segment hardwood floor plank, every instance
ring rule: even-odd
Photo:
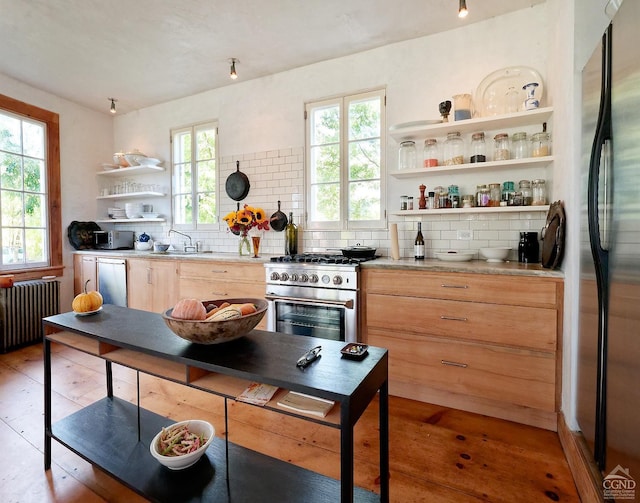
[[[476,503],[482,501],[536,503],[542,501],[575,502],[579,500],[557,433],[484,416],[390,396],[390,495],[393,503]],[[26,451],[22,470],[0,466],[0,501],[144,501],[140,497],[54,441],[52,471],[43,471],[43,379],[41,346],[31,346],[0,357],[0,442],[7,442],[13,451]],[[235,443],[335,478],[339,478],[339,433],[336,429],[229,400],[229,438]],[[105,396],[104,360],[54,343],[53,370],[53,415],[55,420]],[[140,373],[140,400],[142,406],[177,421],[195,417],[209,420],[215,427],[217,436],[225,436],[224,399],[178,384]],[[354,429],[354,475],[357,486],[379,492],[378,402],[373,401]],[[132,369],[113,364],[114,394],[135,404],[137,398],[137,374]],[[37,499],[21,499],[15,494],[33,486]]]

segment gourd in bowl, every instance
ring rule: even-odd
[[[256,327],[264,317],[267,307],[267,301],[259,298],[231,298],[225,299],[200,301],[196,299],[182,299],[172,308],[161,314],[168,328],[178,336],[193,343],[206,344],[219,344],[237,339],[247,334]],[[253,305],[253,309],[248,308]]]
[[[83,292],[75,296],[72,302],[72,310],[77,313],[88,313],[95,312],[101,308],[103,303],[103,297],[99,292],[94,290],[88,291],[87,287],[90,280],[85,281]]]

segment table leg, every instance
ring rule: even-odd
[[[351,416],[348,403],[341,403],[341,457],[341,503],[352,503],[354,490],[354,477],[353,472],[354,468],[353,455],[354,457],[353,438],[353,426],[351,422]]]
[[[44,347],[44,427],[44,466],[45,470],[50,469],[51,463],[51,440],[52,428],[51,407],[52,402],[51,399],[51,343],[45,336],[43,345]]]
[[[380,431],[379,435],[380,445],[380,501],[383,503],[389,503],[389,478],[390,474],[389,459],[389,414],[388,391],[388,380],[381,387],[379,393],[379,423]]]
[[[105,360],[106,368],[106,377],[107,391],[107,395],[109,398],[113,398],[113,387],[112,366],[112,362],[107,360]]]

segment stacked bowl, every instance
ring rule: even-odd
[[[143,203],[125,203],[125,211],[127,218],[131,219],[140,218],[142,217],[143,209]]]

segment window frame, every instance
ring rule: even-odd
[[[36,279],[46,275],[62,276],[64,271],[62,245],[61,185],[60,166],[60,137],[59,114],[0,94],[0,109],[16,115],[24,117],[28,120],[36,120],[46,125],[46,151],[45,155],[47,176],[46,185],[46,197],[48,202],[47,215],[48,265],[36,267],[4,268],[0,269],[3,274],[13,274],[16,281]]]
[[[172,227],[177,229],[190,230],[220,230],[220,167],[219,144],[219,124],[217,120],[208,120],[170,129],[171,157],[171,197],[172,219]],[[198,190],[197,181],[196,136],[198,129],[203,129],[209,126],[215,130],[215,156],[213,159],[215,163],[215,191],[216,203],[215,222],[208,224],[198,224]],[[191,169],[193,174],[192,178],[191,195],[194,205],[192,217],[192,223],[178,223],[174,220],[176,215],[175,208],[176,199],[175,182],[175,165],[174,140],[176,135],[185,132],[190,132],[192,136],[191,149]]]
[[[305,190],[307,210],[306,215],[306,227],[311,230],[336,231],[352,231],[378,229],[385,229],[387,225],[386,192],[386,88],[382,87],[353,93],[346,94],[324,99],[305,102]],[[379,178],[380,188],[380,218],[376,220],[348,220],[349,204],[349,173],[348,164],[350,143],[348,125],[348,108],[350,103],[362,101],[375,96],[380,97],[380,174]],[[311,171],[312,167],[311,158],[311,110],[338,104],[340,112],[340,135],[339,139],[340,175],[340,215],[338,221],[311,221],[311,205],[312,198]]]

